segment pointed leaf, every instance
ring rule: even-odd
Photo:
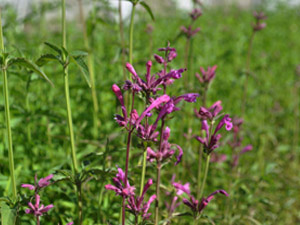
[[[145,9],[149,14],[152,20],[155,21],[155,19],[151,9],[148,4],[147,4],[143,1],[140,2],[140,3]]]
[[[16,209],[13,209],[8,206],[5,202],[1,202],[1,223],[6,225],[15,225],[16,221],[17,213]]]
[[[46,64],[51,61],[60,61],[58,62],[62,63],[60,59],[58,58],[59,57],[52,54],[47,54],[40,56],[40,57],[36,62],[36,64],[40,67]]]
[[[75,57],[71,56],[71,60],[77,65],[81,72],[81,73],[86,81],[89,87],[91,87],[91,84],[89,78],[89,71],[87,66],[84,61],[82,57]]]
[[[9,60],[8,65],[8,66],[12,65],[16,65],[24,67],[33,71],[42,77],[47,81],[53,86],[54,86],[50,79],[47,77],[45,73],[41,70],[40,69],[37,65],[24,58],[13,58]]]
[[[60,55],[62,55],[62,51],[61,48],[56,45],[53,44],[48,42],[44,42],[45,46],[46,45],[55,51]]]
[[[76,58],[77,57],[83,57],[88,55],[88,53],[84,51],[75,50],[77,51],[73,51],[69,54],[72,56]]]

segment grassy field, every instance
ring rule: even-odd
[[[254,148],[241,156],[237,167],[232,167],[233,150],[228,144],[234,133],[223,130],[219,148],[214,151],[219,154],[226,154],[227,158],[223,163],[210,163],[204,197],[218,189],[225,189],[230,197],[217,196],[203,212],[198,224],[234,224],[291,225],[300,223],[299,159],[300,155],[299,121],[300,67],[300,59],[300,8],[280,5],[271,11],[261,7],[267,16],[265,28],[255,34],[252,44],[250,72],[246,69],[247,54],[254,21],[253,10],[242,10],[235,7],[203,8],[203,15],[192,25],[202,30],[190,39],[188,71],[167,90],[168,96],[176,96],[190,92],[203,94],[201,86],[194,74],[202,67],[217,65],[216,75],[207,93],[207,107],[218,100],[222,101],[223,111],[231,117],[243,117],[244,121],[241,132],[243,146],[251,144]],[[31,70],[16,66],[8,67],[8,84],[17,194],[17,200],[13,200],[9,164],[4,95],[0,96],[0,133],[2,141],[0,145],[0,192],[2,224],[7,225],[4,220],[11,213],[18,214],[18,224],[37,224],[34,215],[24,213],[32,193],[28,189],[21,188],[21,184],[33,184],[35,174],[40,178],[54,173],[52,184],[41,192],[44,205],[54,204],[54,208],[41,218],[41,224],[65,224],[71,221],[80,225],[78,217],[78,197],[75,186],[69,179],[72,175],[72,163],[62,66],[56,62],[50,62],[41,68],[53,83],[52,87]],[[81,183],[83,224],[118,224],[122,202],[122,198],[111,191],[105,189],[104,185],[111,184],[118,167],[125,168],[125,162],[127,133],[114,121],[114,114],[122,112],[111,88],[113,84],[123,85],[122,52],[117,11],[100,2],[94,9],[96,17],[91,12],[86,20],[90,50],[94,57],[96,93],[100,109],[95,113],[91,91],[76,64],[69,64],[70,103],[72,111],[74,135],[80,174],[87,177]],[[201,97],[196,103],[180,103],[181,110],[173,113],[167,123],[171,130],[170,142],[180,145],[184,152],[182,162],[175,167],[173,159],[164,165],[161,172],[160,203],[160,224],[177,224],[194,224],[194,219],[185,214],[190,209],[182,203],[170,218],[164,202],[170,203],[175,192],[171,183],[172,175],[176,173],[176,181],[189,182],[192,194],[197,193],[198,157],[199,142],[190,136],[200,134],[201,120],[194,115],[194,109],[200,110]],[[5,51],[16,57],[25,57],[34,63],[41,55],[54,51],[43,43],[48,42],[61,46],[61,28],[60,3],[37,7],[23,20],[18,20],[15,11],[8,6],[2,8],[2,20]],[[151,59],[153,63],[152,71],[157,72],[163,68],[153,59],[153,54],[162,54],[156,50],[168,44],[177,49],[177,56],[171,64],[171,69],[185,68],[186,38],[180,34],[182,25],[186,26],[191,22],[188,13],[173,8],[163,15],[153,12],[155,19],[154,23],[145,11],[138,10],[135,19],[133,38],[133,65],[140,76],[146,74],[146,62]],[[133,135],[130,155],[129,180],[139,190],[143,156],[142,141]],[[87,51],[84,44],[82,27],[79,20],[67,21],[67,49]],[[146,179],[152,178],[154,183],[146,197],[155,193],[156,165],[148,161]],[[129,19],[124,22],[125,49],[129,48]],[[247,99],[244,116],[241,110],[247,75],[248,79]],[[135,106],[140,115],[145,106],[142,97],[138,95]],[[152,203],[150,219],[144,224],[150,224],[154,221],[155,207]],[[45,12],[57,12],[57,18],[46,19]],[[126,212],[127,224],[135,224],[133,216]],[[146,30],[149,23],[153,26],[153,32],[149,34]],[[185,76],[189,77],[189,85],[185,86]],[[129,61],[126,49],[125,61]],[[2,87],[4,82],[2,77],[0,81]],[[95,126],[95,116],[99,123]],[[125,77],[130,76],[126,69]]]

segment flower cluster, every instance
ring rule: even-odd
[[[34,206],[30,201],[28,204],[28,205],[30,208],[25,210],[25,213],[28,214],[33,214],[37,217],[41,216],[45,213],[49,211],[50,209],[54,207],[53,204],[47,205],[49,206],[44,206],[43,203],[40,207],[40,197],[37,193],[35,196],[35,202]]]
[[[259,12],[259,13],[255,11],[253,14],[254,18],[255,16],[256,22],[253,26],[253,30],[254,32],[259,31],[265,28],[266,27],[266,23],[262,22],[263,20],[267,19],[267,15],[266,17],[265,14],[263,12]]]
[[[116,195],[119,195],[123,197],[127,198],[133,195],[134,195],[135,188],[134,186],[130,186],[129,181],[126,182],[126,186],[125,183],[125,175],[122,169],[120,168],[118,168],[118,172],[116,176],[116,177],[113,178],[113,181],[114,185],[108,184],[109,185],[105,185],[105,189],[115,191]]]
[[[144,202],[144,196],[147,191],[153,183],[152,179],[149,179],[145,185],[143,189],[143,191],[140,197],[137,197],[133,195],[130,196],[128,200],[128,204],[126,206],[132,214],[136,216],[136,217],[140,215],[142,216],[143,220],[149,219],[149,218],[151,215],[151,213],[148,213],[148,211],[152,202],[156,199],[156,195],[155,194],[151,196],[147,202]]]
[[[217,65],[213,65],[215,66],[209,67],[208,66],[207,71],[202,67],[200,67],[201,76],[199,73],[196,73],[195,75],[202,84],[205,83],[203,84],[208,84],[213,80],[215,76],[215,72],[217,68]]]
[[[166,127],[162,135],[162,139],[161,150],[160,148],[157,152],[153,151],[149,146],[147,149],[147,160],[151,162],[152,162],[155,160],[162,162],[167,159],[171,157],[175,154],[176,150],[172,148],[172,146],[176,147],[178,149],[179,153],[176,159],[175,165],[177,165],[181,160],[183,153],[182,148],[178,145],[169,143],[168,140],[170,136],[170,128],[168,127]]]
[[[221,134],[217,134],[224,125],[225,125],[226,130],[231,130],[233,126],[231,119],[228,114],[224,115],[217,125],[214,130],[214,132],[212,132],[212,125],[214,124],[215,120],[222,109],[221,103],[222,102],[218,101],[215,103],[210,107],[209,108],[201,107],[198,113],[199,116],[202,120],[202,126],[201,130],[205,131],[204,132],[204,136],[203,137],[199,136],[196,136],[196,138],[200,143],[204,145],[204,151],[208,154],[209,154],[215,149],[219,147],[219,139],[221,138]],[[211,121],[211,125],[208,125],[208,124],[207,120]]]
[[[227,192],[223,190],[218,190],[212,193],[207,197],[206,198],[202,198],[201,201],[196,200],[195,198],[191,193],[188,185],[183,185],[179,183],[173,183],[173,185],[177,190],[179,193],[185,193],[188,195],[189,199],[185,198],[183,199],[183,203],[189,207],[192,211],[193,212],[195,217],[196,217],[201,214],[201,213],[203,210],[214,197],[214,195],[218,194],[219,193],[224,195],[228,197],[229,196]]]
[[[202,28],[198,27],[194,29],[192,25],[202,14],[202,13],[201,9],[197,8],[194,8],[190,14],[189,14],[191,18],[191,22],[189,26],[188,27],[182,26],[180,28],[181,32],[189,39],[191,38],[198,33],[201,29]]]
[[[37,175],[35,175],[35,183],[34,185],[30,184],[22,184],[21,186],[22,188],[26,188],[34,191],[34,195],[35,203],[34,205],[31,201],[29,202],[28,203],[29,209],[28,207],[25,211],[26,214],[32,214],[35,216],[38,223],[39,225],[40,216],[43,216],[43,214],[47,213],[50,209],[54,207],[54,205],[53,204],[47,205],[49,206],[40,205],[40,195],[38,194],[41,189],[51,185],[51,184],[50,180],[53,178],[53,174],[51,174],[46,177],[38,180]]]
[[[33,191],[37,192],[41,189],[50,185],[51,184],[50,180],[53,178],[53,174],[51,174],[44,178],[41,178],[39,181],[36,174],[35,177],[35,183],[34,185],[30,184],[22,184],[21,187],[24,188],[28,188],[30,190],[35,190]]]

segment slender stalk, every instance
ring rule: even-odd
[[[37,225],[40,225],[40,218],[41,217],[37,216],[36,215]]]
[[[145,149],[143,155],[143,159],[142,172],[141,177],[140,192],[140,196],[141,196],[143,191],[145,180],[146,167],[147,155],[147,149]]]
[[[15,179],[14,166],[13,144],[10,121],[10,117],[9,98],[8,85],[7,72],[6,68],[7,66],[4,57],[4,50],[5,52],[4,46],[1,16],[1,8],[0,10],[0,53],[2,54],[3,60],[2,70],[3,78],[3,89],[5,101],[5,109],[6,129],[7,133],[8,149],[9,165],[11,180],[12,188],[13,200],[16,200],[17,196],[16,183]]]
[[[98,114],[99,110],[97,95],[95,82],[94,63],[94,57],[92,49],[90,48],[89,39],[87,33],[86,25],[85,22],[83,8],[82,4],[82,0],[78,0],[79,6],[80,19],[82,26],[83,36],[85,48],[88,52],[87,61],[88,59],[88,66],[90,77],[91,86],[91,90],[93,105],[93,109],[94,133],[94,137],[97,138],[98,136],[98,127],[100,126],[100,122],[98,118]]]
[[[122,67],[124,82],[127,78],[126,77],[125,60],[125,47],[124,30],[123,26],[122,11],[122,4],[121,0],[119,0],[118,13],[119,11],[119,25],[120,33],[121,49],[122,47],[121,51],[121,55]]]
[[[74,173],[76,174],[78,170],[76,152],[74,135],[73,128],[72,115],[70,103],[69,86],[69,82],[68,65],[65,65],[63,69],[64,79],[65,95],[67,110],[67,117],[68,121],[69,133],[71,145],[71,153],[72,157],[73,169]],[[65,11],[65,0],[62,0],[62,45],[65,49],[66,47],[66,30]],[[64,55],[64,61],[66,60]]]
[[[146,148],[144,149],[143,158],[142,171],[141,178],[140,191],[140,195],[141,197],[144,188],[145,178],[146,170],[147,154],[147,145]],[[137,219],[137,220],[138,225],[141,221],[141,216],[138,216]]]
[[[158,225],[159,219],[159,209],[160,191],[160,183],[161,169],[161,165],[160,161],[157,161],[157,175],[156,190],[156,194],[155,211],[155,225]],[[160,141],[159,150],[161,153],[162,144],[163,136],[162,138],[164,126],[164,120],[163,118],[161,124]]]
[[[79,219],[79,224],[81,225],[83,221],[83,215],[82,211],[83,211],[82,194],[82,185],[80,182],[77,186],[78,199],[78,203]]]
[[[129,40],[129,63],[132,64],[133,58],[133,37],[134,21],[135,11],[136,5],[137,4],[133,3],[131,15],[130,27]]]
[[[202,199],[204,189],[207,177],[209,166],[210,158],[210,154],[208,154],[206,160],[204,175],[201,185],[200,192],[199,196],[201,197],[198,199]]]
[[[134,100],[135,92],[132,92],[132,101],[130,117],[129,122],[130,120],[129,126],[129,130],[127,140],[126,156],[125,173],[125,187],[127,187],[128,175],[129,159],[130,155],[131,139],[132,133],[134,129],[134,127],[132,130],[131,125],[132,114],[134,107]],[[125,225],[125,196],[123,196],[122,209],[122,225]]]
[[[197,199],[200,199],[201,193],[200,194],[201,183],[202,167],[202,161],[203,153],[203,149],[202,145],[199,146],[198,155],[198,170],[197,185]]]
[[[159,207],[160,191],[160,183],[161,169],[161,165],[159,161],[157,164],[157,174],[156,191],[156,196],[155,213],[155,225],[158,225],[159,221]]]
[[[246,106],[247,98],[248,80],[249,80],[250,70],[251,57],[253,42],[255,34],[254,30],[250,38],[248,50],[247,54],[246,69],[246,78],[244,84],[243,94],[242,103],[242,107],[241,112],[243,118],[244,115]]]
[[[186,44],[185,47],[185,52],[184,56],[185,68],[188,69],[189,65],[189,56],[190,42],[190,38],[187,38]],[[189,79],[188,75],[186,76],[185,77],[185,87],[186,89],[189,85]]]

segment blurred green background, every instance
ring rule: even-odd
[[[227,200],[221,197],[216,199],[204,211],[207,224],[300,224],[299,127],[299,103],[300,75],[295,71],[300,62],[300,6],[264,1],[262,3],[242,8],[234,4],[210,6],[203,3],[203,14],[196,22],[195,27],[201,27],[201,31],[192,39],[191,65],[189,75],[193,85],[187,91],[182,80],[178,80],[168,89],[169,95],[179,95],[188,92],[201,92],[200,85],[194,77],[195,72],[199,72],[199,67],[218,65],[216,77],[208,92],[208,106],[220,99],[225,112],[233,116],[241,117],[241,106],[245,75],[246,56],[254,20],[252,10],[264,11],[267,16],[267,27],[255,35],[251,60],[251,74],[249,78],[248,97],[243,127],[244,145],[253,144],[253,150],[241,157],[236,178],[232,173],[230,162],[232,151],[225,143],[230,137],[230,133],[222,135],[224,144],[216,152],[228,155],[228,161],[211,164],[205,195],[219,188],[228,189],[229,180],[233,179],[230,201],[231,214],[229,219],[225,216]],[[97,138],[93,134],[93,110],[91,92],[76,67],[70,65],[70,83],[71,103],[78,155],[82,166],[94,165],[111,169],[115,172],[116,165],[125,166],[125,134],[113,119],[115,113],[119,113],[118,103],[110,88],[113,83],[123,85],[123,72],[122,68],[118,13],[116,8],[112,8],[108,1],[84,1],[87,28],[91,47],[95,60],[96,91],[99,102],[99,110],[98,117],[101,123]],[[33,183],[35,173],[41,178],[60,169],[70,169],[71,162],[68,138],[62,73],[60,65],[51,63],[42,68],[55,85],[54,89],[30,71],[15,67],[9,71],[9,87],[17,182],[19,192],[26,196],[29,192],[20,188],[21,183]],[[47,41],[61,46],[60,1],[38,1],[30,6],[29,13],[22,17],[18,16],[16,8],[11,5],[2,3],[2,19],[6,50],[16,56],[25,56],[35,61],[40,55],[50,51],[43,43]],[[186,39],[180,35],[180,26],[190,24],[189,11],[180,10],[175,4],[167,4],[162,8],[153,7],[154,22],[143,9],[138,8],[134,29],[133,64],[139,74],[144,75],[146,71],[145,64],[159,47],[164,47],[169,40],[172,47],[176,47],[178,55],[172,64],[172,68],[177,69],[184,67],[184,50]],[[162,183],[169,191],[171,187],[170,181],[173,173],[177,173],[177,180],[191,183],[192,191],[196,192],[198,143],[195,139],[187,140],[183,136],[191,125],[193,134],[198,134],[201,125],[200,120],[192,115],[193,108],[200,108],[200,101],[194,104],[186,103],[181,105],[182,111],[176,112],[168,124],[171,129],[171,143],[179,144],[184,150],[183,162],[173,170],[172,164],[166,165],[163,170]],[[84,185],[84,224],[117,224],[119,214],[120,198],[112,193],[103,190],[103,184],[111,183],[109,177],[96,176]],[[48,215],[42,218],[42,224],[56,224],[74,218],[76,214],[74,187],[66,182],[59,182],[46,189],[42,196],[46,205],[52,203],[56,206]],[[0,136],[2,140],[0,144],[0,196],[9,196],[10,188],[7,146],[5,132],[4,99],[2,94],[0,100]],[[67,2],[67,19],[67,43],[69,50],[85,50],[76,1]],[[134,138],[130,174],[133,184],[139,185],[142,152],[139,147],[138,139]],[[30,215],[25,215],[23,206],[19,213],[23,224],[35,224]],[[190,224],[188,216],[174,217],[171,224]],[[128,48],[128,30],[129,18],[125,17],[124,22],[125,43]],[[148,164],[147,179],[155,175],[155,167]],[[182,204],[176,211],[184,213],[188,209]],[[149,25],[153,26],[153,32],[149,34],[145,31]],[[162,68],[155,63],[152,71],[158,71]],[[167,217],[162,205],[162,219]],[[139,101],[137,109],[142,110],[142,101]],[[163,196],[163,200],[170,201],[170,196]],[[0,87],[4,82],[1,77]],[[99,198],[104,191],[103,199]],[[31,137],[27,135],[31,129]]]

